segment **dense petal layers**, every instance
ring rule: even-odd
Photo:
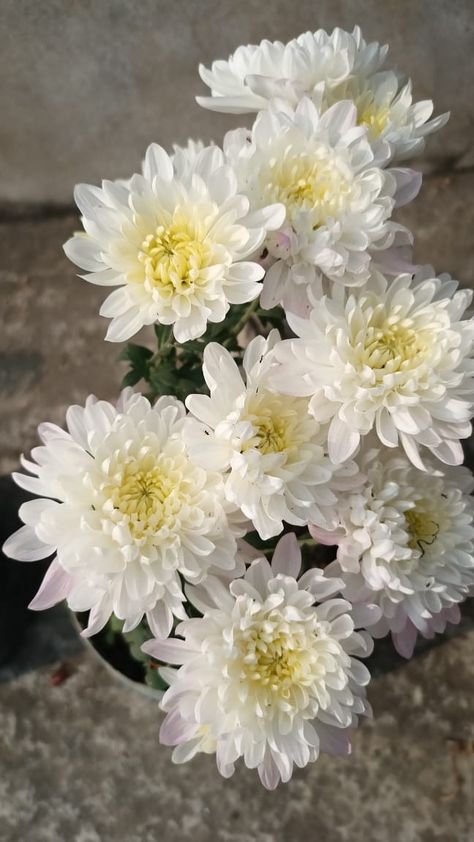
[[[357,725],[358,715],[370,713],[364,689],[371,676],[358,658],[371,653],[372,640],[366,631],[356,632],[357,621],[347,600],[332,598],[343,584],[334,579],[328,580],[316,567],[298,579],[301,557],[295,535],[287,534],[278,543],[271,566],[264,558],[255,560],[242,578],[225,588],[218,580],[209,579],[207,587],[190,587],[189,596],[206,615],[202,618],[185,621],[175,629],[180,638],[166,641],[151,640],[143,648],[161,662],[179,665],[178,669],[164,669],[163,674],[170,685],[162,700],[162,708],[168,713],[160,730],[161,742],[175,746],[172,759],[178,763],[191,759],[198,752],[215,753],[218,769],[225,778],[231,776],[240,757],[249,768],[257,768],[262,784],[269,789],[289,780],[294,766],[302,767],[317,759],[320,751],[341,754],[350,753],[348,729]]]
[[[445,628],[447,622],[458,623],[460,617],[458,604],[468,596],[474,585],[474,501],[471,493],[474,487],[474,477],[463,467],[448,468],[441,474],[432,462],[428,464],[431,477],[413,467],[404,454],[372,449],[361,457],[361,469],[367,477],[364,488],[339,498],[339,526],[333,536],[315,527],[309,527],[316,540],[337,544],[337,561],[326,569],[327,575],[343,579],[346,584],[344,595],[354,604],[366,600],[379,605],[383,617],[370,629],[373,636],[379,637],[391,632],[396,648],[404,657],[410,657],[418,634],[429,637]]]
[[[357,484],[357,467],[352,463],[338,469],[327,458],[325,433],[309,414],[307,399],[275,394],[268,390],[266,383],[272,362],[272,350],[281,339],[275,329],[267,339],[258,336],[249,343],[244,356],[244,380],[231,355],[220,345],[212,342],[205,347],[203,371],[211,396],[189,395],[186,404],[199,423],[195,424],[189,419],[185,426],[186,439],[193,460],[223,472],[225,494],[228,501],[239,508],[264,540],[277,535],[283,530],[283,522],[301,526],[311,521],[327,528],[334,524],[333,506],[337,499],[337,489]]]
[[[295,108],[302,97],[307,97],[324,110],[342,100],[352,100],[357,107],[357,124],[368,128],[369,139],[376,153],[384,155],[388,151],[391,158],[401,159],[413,156],[423,150],[426,136],[441,128],[447,121],[449,113],[430,120],[434,104],[429,100],[412,103],[412,81],[404,79],[400,74],[384,68],[388,47],[366,42],[358,26],[351,33],[337,28],[331,33],[320,30],[305,33],[287,43],[264,41],[257,45],[240,46],[228,59],[215,61],[210,68],[200,66],[200,76],[211,90],[211,97],[197,97],[198,104],[211,110],[232,113],[242,113],[265,110],[276,101],[284,101]]]
[[[24,504],[19,511],[25,525],[5,543],[5,553],[21,560],[33,560],[57,554],[31,607],[40,610],[66,598],[73,611],[91,610],[87,634],[93,634],[105,625],[112,612],[125,622],[124,630],[135,628],[145,613],[151,628],[162,637],[171,631],[173,616],[185,618],[184,601],[179,575],[191,582],[200,582],[210,571],[238,575],[235,534],[240,528],[232,524],[231,507],[223,502],[221,475],[198,466],[189,458],[181,433],[185,407],[173,398],[161,397],[152,408],[145,398],[126,389],[116,406],[89,397],[84,407],[72,406],[67,412],[68,433],[53,425],[42,425],[39,430],[43,445],[32,450],[33,461],[24,462],[29,474],[15,474],[16,483],[41,497]]]
[[[312,32],[305,32],[285,45],[279,41],[271,42],[265,39],[258,45],[240,46],[228,59],[214,61],[210,70],[202,65],[199,69],[201,77],[211,90],[212,97],[196,97],[199,104],[212,110],[230,113],[243,113],[265,109],[271,100],[276,98],[284,100],[295,106],[303,94],[320,100],[322,94],[337,88],[354,76],[364,78],[376,72],[383,64],[388,48],[375,43],[366,44],[359,27],[355,27],[351,34],[337,27],[330,35],[322,29]]]
[[[186,149],[177,148],[172,159],[157,143],[147,149],[142,175],[136,174],[126,183],[104,181],[101,188],[83,184],[76,187],[75,196],[85,231],[68,240],[64,247],[69,258],[87,273],[83,278],[94,284],[119,287],[103,302],[100,313],[111,320],[106,339],[118,342],[128,339],[142,327],[156,322],[172,326],[176,341],[183,342],[199,337],[206,331],[207,322],[222,322],[230,305],[251,301],[259,295],[264,270],[259,264],[246,260],[262,243],[268,230],[280,226],[284,210],[279,207],[265,208],[260,216],[248,217],[248,200],[238,193],[235,176],[217,146],[204,147],[191,141]]]
[[[377,160],[367,138],[367,129],[356,125],[357,109],[350,100],[338,102],[323,113],[309,100],[303,97],[294,110],[281,102],[258,115],[252,130],[239,129],[228,133],[224,142],[225,153],[236,174],[241,191],[247,196],[252,211],[278,202],[286,208],[284,223],[265,239],[264,264],[268,268],[260,301],[266,309],[282,302],[287,309],[292,309],[290,301],[297,293],[305,300],[307,287],[316,290],[323,278],[345,286],[362,286],[368,279],[374,262],[396,263],[399,249],[410,244],[411,234],[391,218],[394,207],[411,199],[418,191],[421,181],[420,175],[411,170],[382,169],[383,161]]]
[[[427,449],[445,464],[460,464],[464,458],[459,440],[470,435],[473,400],[473,375],[474,319],[463,317],[473,295],[469,290],[456,290],[457,284],[446,277],[436,278],[429,269],[414,276],[402,275],[390,282],[378,274],[362,291],[349,294],[334,289],[333,295],[314,301],[308,320],[288,314],[290,325],[299,338],[284,341],[275,348],[274,355],[279,364],[270,374],[270,387],[279,392],[310,398],[309,410],[320,423],[329,422],[329,456],[336,463],[351,457],[363,436],[374,430],[382,444],[388,447],[402,446],[413,464],[424,470],[420,449]]]

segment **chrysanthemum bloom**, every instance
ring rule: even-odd
[[[316,540],[329,544],[338,543],[337,560],[325,570],[325,574],[343,578],[346,584],[344,594],[349,600],[357,602],[366,599],[382,608],[382,618],[370,630],[374,637],[381,637],[390,632],[397,650],[406,657],[411,657],[418,632],[426,638],[444,630],[447,622],[458,623],[460,618],[459,603],[465,599],[474,585],[474,500],[471,495],[474,485],[472,474],[464,467],[448,468],[442,477],[430,463],[430,478],[413,467],[404,455],[371,450],[360,465],[368,477],[364,490],[339,499],[339,528],[333,536],[316,527],[309,527]]]
[[[265,244],[271,264],[266,274],[261,300],[262,306],[270,308],[279,303],[296,287],[303,293],[322,276],[346,286],[360,286],[368,280],[373,258],[386,265],[396,259],[396,247],[411,242],[411,234],[402,226],[390,220],[394,207],[405,203],[415,196],[421,183],[421,176],[411,170],[381,170],[368,141],[366,128],[356,126],[357,113],[355,105],[348,101],[337,103],[322,115],[308,99],[302,99],[294,111],[284,104],[259,114],[251,131],[240,129],[227,133],[224,143],[225,152],[237,175],[240,189],[248,196],[251,208],[256,211],[272,203],[282,203],[286,209],[286,220],[277,231],[266,236]]]
[[[173,144],[173,154],[170,156],[172,161],[174,170],[178,178],[185,176],[189,177],[200,155],[206,147],[203,141],[189,138],[185,146],[181,146],[177,144]]]
[[[357,109],[357,124],[367,127],[369,140],[376,156],[384,156],[387,143],[390,150],[390,159],[399,161],[411,157],[423,151],[426,137],[444,126],[450,117],[448,112],[430,120],[433,110],[433,103],[430,99],[413,103],[411,79],[402,83],[399,75],[391,71],[383,71],[368,77],[355,75],[337,88],[331,90],[322,99],[327,107],[333,103],[345,99],[353,100]]]
[[[369,139],[380,153],[382,144],[389,144],[391,157],[399,160],[421,152],[424,147],[424,138],[443,126],[448,120],[449,114],[443,114],[430,121],[433,106],[431,99],[412,103],[411,82],[390,70],[382,70],[388,48],[377,43],[367,44],[356,26],[351,34],[337,28],[330,35],[323,30],[305,33],[287,43],[263,41],[258,45],[241,46],[225,61],[215,61],[210,69],[200,66],[201,79],[211,88],[212,97],[197,97],[198,103],[209,110],[239,113],[264,110],[277,100],[285,101],[294,108],[303,96],[307,96],[322,110],[341,100],[352,99],[357,107],[357,124],[368,127]]]
[[[286,44],[264,40],[258,45],[241,46],[226,60],[215,60],[210,69],[200,65],[199,70],[201,77],[211,90],[212,97],[197,97],[197,102],[204,107],[212,110],[238,114],[266,109],[273,98],[283,99],[294,107],[303,95],[320,99],[321,91],[328,92],[354,76],[364,78],[376,72],[383,64],[389,48],[375,42],[367,44],[362,35],[360,28],[356,26],[351,34],[337,27],[329,34],[321,29],[314,32],[306,32]]]
[[[317,759],[320,752],[347,755],[350,751],[348,729],[357,725],[358,714],[369,714],[364,688],[370,678],[367,668],[355,657],[370,655],[372,640],[366,631],[356,632],[355,628],[375,620],[379,610],[373,606],[352,606],[344,599],[329,599],[343,584],[325,577],[320,569],[309,570],[298,580],[301,558],[295,535],[285,535],[278,543],[271,566],[264,558],[254,561],[242,579],[234,581],[228,589],[216,580],[206,588],[189,588],[189,597],[205,616],[180,623],[175,632],[183,638],[148,642],[143,649],[164,663],[181,664],[178,670],[166,668],[161,672],[170,686],[162,699],[162,708],[168,713],[159,733],[162,744],[175,745],[173,760],[178,763],[191,759],[197,752],[216,753],[217,767],[224,777],[232,776],[236,760],[241,757],[248,768],[257,768],[263,785],[270,790],[291,778],[293,766],[302,767]]]
[[[288,313],[288,322],[299,338],[283,341],[274,348],[274,357],[281,365],[270,373],[271,389],[298,397],[310,396],[309,411],[319,423],[330,422],[328,437],[330,459],[336,463],[352,457],[362,438],[374,428],[382,444],[388,447],[402,445],[413,464],[424,470],[418,447],[425,447],[446,464],[461,464],[463,457],[460,439],[470,435],[472,411],[474,319],[462,319],[473,294],[467,290],[457,290],[457,284],[446,277],[427,277],[425,269],[413,277],[402,274],[390,283],[379,275],[357,295],[335,289],[332,297],[317,301],[307,320]]]
[[[164,637],[171,631],[173,616],[185,617],[179,574],[191,582],[199,582],[209,571],[230,572],[236,567],[236,545],[223,503],[222,481],[219,475],[196,466],[189,458],[180,432],[185,409],[175,398],[161,397],[152,408],[145,398],[125,390],[116,408],[109,403],[90,397],[84,407],[70,406],[67,415],[68,433],[53,424],[41,424],[39,431],[43,444],[32,451],[33,462],[23,460],[24,467],[33,475],[13,474],[18,485],[42,497],[22,505],[19,513],[25,525],[5,542],[5,554],[27,562],[57,554],[31,607],[40,611],[66,598],[73,611],[91,611],[86,635],[100,631],[112,613],[125,621],[124,631],[133,629],[145,614],[154,634]]]
[[[334,526],[334,507],[337,501],[337,489],[355,486],[357,479],[357,467],[353,462],[338,471],[325,454],[326,439],[317,422],[308,414],[308,399],[275,394],[266,389],[265,381],[271,364],[271,350],[281,337],[275,329],[266,341],[261,335],[252,340],[246,350],[243,363],[245,381],[230,354],[220,345],[212,342],[205,347],[203,371],[211,396],[191,395],[186,400],[187,407],[201,423],[193,425],[189,418],[186,427],[187,443],[193,459],[203,465],[224,473],[225,493],[228,501],[241,509],[264,540],[278,534],[283,530],[283,521],[296,525],[305,525],[309,520],[327,528]]]
[[[172,326],[177,341],[182,342],[201,336],[205,331],[208,322],[222,322],[230,306],[250,301],[258,296],[264,271],[260,265],[244,260],[262,244],[267,231],[280,226],[284,211],[281,207],[262,208],[260,212],[248,215],[248,200],[237,192],[236,179],[221,150],[215,146],[199,149],[199,145],[175,151],[174,162],[160,146],[153,144],[147,150],[142,175],[136,174],[126,183],[104,181],[101,188],[83,184],[76,187],[75,198],[82,215],[85,232],[70,238],[64,246],[67,256],[88,274],[81,276],[91,283],[119,288],[108,296],[100,310],[101,315],[112,319],[106,338],[116,342],[128,339],[142,327],[157,322]]]

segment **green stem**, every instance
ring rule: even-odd
[[[254,299],[246,309],[234,328],[230,337],[223,342],[224,346],[233,340],[232,339],[237,337],[240,332],[245,326],[247,322],[253,313],[257,310],[258,304],[258,299]]]
[[[172,334],[172,329],[170,326],[168,338],[165,341],[158,345],[157,351],[156,351],[151,359],[150,364],[152,367],[157,362],[164,356],[166,356],[168,351],[173,348],[176,344],[173,333]]]
[[[317,545],[317,542],[312,538],[297,538],[299,546],[311,545],[313,547]]]

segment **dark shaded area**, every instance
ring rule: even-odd
[[[474,629],[474,599],[469,599],[461,605],[462,617],[461,622],[457,625],[448,625],[443,634],[436,634],[431,640],[418,636],[413,658],[417,656],[443,645],[451,639]],[[375,641],[374,652],[365,662],[370,672],[373,677],[399,669],[407,664],[407,660],[398,654],[394,648],[389,636],[383,639]]]
[[[9,559],[2,552],[0,571],[0,666],[11,656],[21,644],[32,613],[26,607],[37,591],[48,565],[48,560],[31,563],[22,563]],[[0,477],[0,540],[1,544],[16,530],[22,525],[18,515],[20,505],[32,497],[21,489],[17,488],[10,477]]]
[[[33,612],[28,609],[28,605],[38,589],[49,563],[49,559],[28,563],[19,562],[8,558],[2,552],[0,560],[0,682],[6,681],[18,675],[43,665],[67,659],[79,651],[80,645],[77,633],[71,622],[68,610],[62,605],[45,612]],[[17,529],[22,525],[18,515],[18,510],[22,503],[31,498],[29,494],[16,486],[10,477],[0,477],[0,546]]]
[[[42,373],[43,365],[43,360],[40,354],[35,351],[16,350],[16,351],[0,352],[0,392],[6,396],[14,395],[19,390],[26,390],[31,388]]]
[[[39,668],[50,665],[61,664],[76,656],[82,650],[82,644],[75,627],[72,622],[70,613],[65,605],[58,605],[48,611],[38,612],[29,611],[26,616],[20,637],[10,651],[10,656],[0,664],[0,684],[11,680],[23,674]]]
[[[146,672],[143,663],[131,657],[129,647],[124,639],[118,635],[111,635],[107,631],[107,629],[103,629],[88,640],[99,655],[105,659],[113,668],[133,681],[144,683]],[[78,613],[76,617],[81,628],[86,628],[88,615],[87,613]]]

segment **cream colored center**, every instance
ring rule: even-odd
[[[244,441],[242,448],[243,453],[255,447],[262,455],[287,451],[298,446],[309,439],[314,433],[314,425],[308,414],[306,399],[290,398],[275,395],[262,389],[248,399],[242,419],[251,422],[254,434]]]
[[[201,270],[208,264],[209,250],[205,242],[200,239],[187,220],[176,215],[169,227],[158,226],[154,233],[148,235],[142,243],[138,258],[144,267],[146,280],[154,287],[159,287],[162,293],[173,294],[177,293],[186,294],[194,289],[195,285],[199,282]]]
[[[427,347],[423,337],[412,328],[399,323],[392,324],[388,321],[380,327],[369,325],[365,333],[362,360],[364,364],[375,370],[380,369],[385,373],[400,371],[410,368],[419,363],[426,355]]]
[[[411,549],[419,549],[424,554],[427,547],[431,546],[435,542],[440,530],[440,524],[430,509],[425,507],[422,502],[417,504],[414,508],[405,512],[405,517],[408,531],[410,536],[409,545]]]
[[[358,120],[358,124],[367,127],[369,139],[376,140],[384,131],[390,119],[390,107],[387,105],[376,105],[373,100],[373,96],[371,92],[364,92],[356,101]]]
[[[124,515],[128,527],[134,538],[142,538],[155,533],[166,524],[171,525],[182,504],[183,490],[183,479],[180,471],[175,471],[169,466],[167,471],[165,465],[150,464],[150,460],[130,462],[125,466],[120,483],[109,489],[109,498],[114,509]]]
[[[289,446],[287,425],[283,419],[277,419],[270,416],[260,420],[256,426],[255,435],[251,445],[257,448],[263,454],[276,453],[281,452]],[[250,446],[247,444],[246,449]]]
[[[264,167],[261,176],[261,181],[268,199],[283,203],[286,207],[291,220],[292,213],[302,210],[312,211],[312,227],[316,229],[325,223],[329,217],[338,217],[350,192],[351,184],[334,157],[328,154],[327,150],[319,150],[319,154],[310,154],[306,152],[285,155],[282,159],[272,158],[268,165]]]
[[[294,685],[309,686],[314,682],[314,672],[312,665],[314,648],[317,638],[315,632],[307,630],[302,623],[289,624],[280,618],[275,618],[270,615],[240,633],[239,646],[242,654],[241,667],[241,679],[278,693],[284,697],[289,695]]]

